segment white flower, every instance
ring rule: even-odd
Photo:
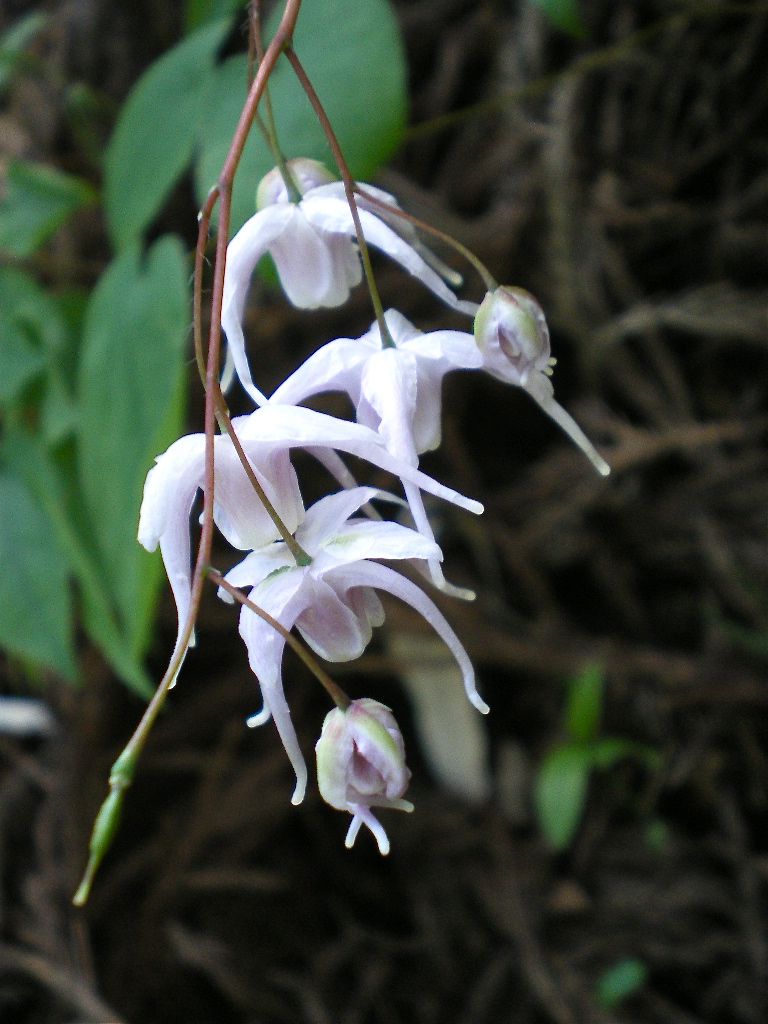
[[[299,308],[335,307],[346,301],[351,288],[360,282],[362,274],[360,258],[355,241],[355,227],[342,182],[331,181],[323,165],[310,160],[291,160],[288,167],[302,194],[300,203],[292,203],[277,169],[270,172],[260,184],[257,194],[258,210],[228,244],[221,321],[237,373],[244,388],[259,405],[265,400],[253,383],[246,355],[242,321],[252,272],[260,258],[269,251],[288,299]],[[421,281],[448,305],[474,315],[477,305],[460,301],[421,255],[423,247],[418,250],[361,201],[359,215],[366,241],[384,252]],[[396,207],[395,200],[387,195],[387,200]],[[387,194],[375,189],[377,197]]]
[[[249,554],[225,576],[234,587],[253,587],[250,598],[289,631],[295,624],[309,646],[323,659],[338,663],[360,657],[370,639],[372,628],[383,623],[383,608],[373,588],[385,590],[414,607],[433,627],[452,652],[460,668],[468,698],[483,714],[489,710],[476,691],[473,667],[462,645],[436,606],[419,587],[395,571],[368,559],[440,559],[439,547],[416,532],[392,522],[347,519],[377,493],[376,489],[360,487],[325,497],[311,507],[296,532],[296,540],[312,559],[310,566],[297,566],[283,541],[271,544]],[[283,690],[281,671],[284,638],[244,605],[240,615],[240,631],[248,649],[249,662],[262,687],[263,710],[248,722],[259,726],[272,716],[298,779],[292,800],[298,804],[304,797],[307,772]],[[233,600],[223,591],[219,591],[224,600]]]
[[[552,383],[549,379],[555,360],[551,358],[549,333],[543,311],[533,296],[523,289],[514,287],[501,287],[486,295],[475,319],[475,337],[483,358],[483,367],[497,379],[520,386],[527,391],[548,415],[565,431],[589,459],[601,475],[609,475],[610,468],[571,416],[555,399]]]
[[[334,709],[326,716],[316,748],[318,786],[323,799],[337,809],[353,814],[345,844],[348,849],[353,846],[361,824],[365,824],[373,834],[382,855],[389,853],[389,842],[384,828],[371,811],[371,807],[385,807],[407,811],[413,811],[412,803],[401,799],[408,785],[411,774],[405,763],[404,743],[398,726],[390,709],[375,700],[364,698],[353,701],[346,710]]]
[[[356,455],[436,495],[479,514],[483,506],[464,497],[390,455],[381,438],[369,428],[299,407],[269,406],[233,420],[233,426],[257,478],[289,531],[294,531],[304,517],[304,507],[288,452],[293,447],[338,449]],[[175,597],[181,633],[189,608],[191,589],[190,513],[198,490],[205,485],[205,435],[193,433],[178,440],[158,459],[146,478],[137,539],[150,552],[160,545],[166,571]],[[219,529],[233,546],[243,550],[259,548],[278,537],[278,532],[251,485],[228,435],[214,437],[215,483],[214,518]]]
[[[385,320],[395,347],[384,347],[378,323],[374,323],[367,333],[358,339],[338,339],[327,344],[311,355],[271,396],[270,404],[298,404],[310,396],[327,391],[345,391],[355,407],[358,422],[377,431],[392,454],[416,467],[419,454],[439,447],[441,437],[441,392],[443,375],[454,369],[482,367],[483,360],[473,335],[465,332],[444,330],[423,334],[395,309],[385,312]],[[434,538],[418,487],[404,479],[403,486],[418,530],[430,540]],[[447,589],[439,561],[431,560],[430,570],[434,583]]]

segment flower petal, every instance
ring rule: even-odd
[[[548,377],[542,371],[533,371],[529,375],[524,388],[547,414],[555,421],[583,452],[601,475],[606,476],[610,473],[610,466],[600,455],[575,421],[565,409],[555,400],[553,387]]]
[[[294,208],[292,204],[270,206],[260,211],[247,221],[228,245],[223,293],[221,323],[226,336],[238,376],[244,388],[258,405],[265,404],[266,398],[253,383],[247,358],[242,324],[246,301],[253,271],[258,261],[267,251],[270,245],[288,226],[294,216]]]
[[[417,358],[404,350],[387,348],[370,357],[364,367],[361,382],[361,390],[365,400],[358,405],[358,421],[377,430],[390,452],[414,465],[419,464],[414,442],[412,426],[417,400]],[[369,407],[376,415],[366,414]]]
[[[329,391],[339,391],[346,392],[355,406],[359,402],[362,365],[376,348],[360,340],[338,339],[325,345],[308,357],[277,389],[270,398],[271,404],[297,405],[310,396]]]
[[[296,625],[309,646],[324,660],[334,662],[347,662],[360,657],[371,638],[372,630],[367,618],[359,617],[350,605],[326,582],[308,575],[304,588],[303,609],[296,619]]]
[[[396,523],[387,521],[360,521],[345,525],[325,544],[324,553],[329,569],[364,559],[387,559],[391,560],[415,558],[442,560],[442,553],[436,543],[413,530]]]
[[[464,311],[473,316],[476,311],[476,305],[463,303],[446,285],[441,278],[408,243],[383,222],[379,217],[360,207],[358,212],[365,239],[371,245],[381,250],[419,280],[450,307]],[[351,212],[346,200],[332,198],[331,196],[316,194],[318,190],[311,190],[304,198],[301,205],[303,211],[310,223],[325,232],[342,234],[352,237],[355,233],[355,227]]]
[[[336,535],[352,514],[378,494],[378,489],[369,487],[355,487],[344,491],[326,496],[313,504],[307,511],[304,521],[297,532],[296,538],[302,548],[310,554],[316,554],[324,544]]]
[[[247,607],[242,606],[238,628],[247,648],[250,667],[259,680],[265,708],[270,711],[287,754],[296,774],[296,784],[291,803],[298,804],[303,800],[308,777],[306,766],[283,690],[282,679],[282,659],[285,643],[284,637]],[[265,580],[251,594],[251,600],[278,620],[287,630],[291,629],[304,604],[305,570],[295,569]]]
[[[282,287],[291,303],[298,308],[312,309],[342,305],[349,293],[346,268],[334,256],[326,238],[305,218],[303,201],[298,207],[291,204],[292,217],[288,227],[269,245],[269,251],[275,263]]]
[[[454,632],[430,598],[413,583],[392,569],[374,562],[364,561],[342,568],[326,575],[329,583],[344,579],[350,581],[352,585],[366,585],[387,591],[410,605],[426,619],[450,649],[462,672],[465,691],[470,702],[482,713],[487,713],[489,709],[476,690],[474,670],[465,650]]]

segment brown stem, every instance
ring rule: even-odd
[[[356,184],[354,189],[363,199],[387,213],[398,217],[411,223],[420,229],[431,234],[453,248],[472,264],[482,278],[488,291],[495,291],[498,285],[488,269],[471,250],[448,234],[410,214],[398,207],[394,207],[373,196]]]
[[[292,46],[288,44],[285,48],[285,53],[294,71],[312,106],[327,140],[343,182],[347,199],[355,226],[357,239],[366,279],[384,347],[395,347],[384,318],[384,312],[372,269],[368,247],[364,236],[354,193],[356,186],[333,129],[320,100]]]
[[[198,612],[209,561],[213,534],[214,485],[215,481],[214,446],[219,366],[220,326],[233,179],[261,96],[279,55],[290,42],[302,0],[286,0],[283,16],[250,88],[222,170],[201,211],[195,266],[193,326],[198,357],[202,369],[202,274],[208,227],[217,198],[220,202],[214,272],[212,310],[205,375],[205,467],[202,527],[191,587],[190,607],[168,667],[138,726],[112,770],[109,795],[96,822],[86,874],[73,900],[80,906],[86,901],[95,872],[109,846],[118,819],[123,790],[131,783],[136,764],[150,731],[180,668],[190,640]],[[106,818],[101,822],[102,812],[106,812]],[[103,837],[96,835],[100,828]]]
[[[351,702],[349,698],[321,667],[302,643],[287,629],[267,612],[256,605],[237,588],[228,582],[218,571],[209,567],[208,572],[210,580],[226,591],[238,602],[252,611],[279,633],[290,647],[301,659],[323,686],[339,708],[343,711],[347,710]]]

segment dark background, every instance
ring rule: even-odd
[[[768,792],[766,659],[768,655],[768,468],[765,395],[768,364],[768,12],[763,4],[712,5],[597,0],[581,3],[588,36],[579,42],[551,28],[533,6],[497,0],[401,0],[397,4],[410,64],[412,124],[488,101],[470,117],[408,141],[376,183],[477,251],[500,281],[528,287],[542,303],[552,328],[556,394],[609,458],[615,473],[604,481],[522,392],[481,375],[455,374],[446,380],[444,446],[422,462],[429,473],[486,503],[482,520],[439,508],[448,577],[478,590],[475,605],[439,602],[468,648],[492,711],[487,721],[493,797],[474,806],[440,788],[421,753],[411,711],[382,635],[360,662],[336,675],[352,696],[373,696],[393,706],[406,736],[416,813],[386,817],[393,852],[382,860],[365,834],[351,853],[342,848],[346,821],[311,791],[300,809],[290,806],[291,772],[272,726],[252,733],[243,724],[258,702],[233,611],[206,594],[197,642],[129,793],[122,827],[84,912],[69,906],[111,764],[142,712],[91,648],[81,649],[85,684],[77,693],[51,681],[49,692],[62,727],[40,744],[0,740],[0,1020],[33,1024],[118,1020],[139,1024],[484,1024],[630,1024],[761,1024],[768,1013]],[[105,100],[88,124],[93,146],[100,146],[131,83],[180,33],[181,5],[173,0],[76,0],[38,5],[3,0],[0,30],[37,5],[54,15],[39,52],[57,74],[14,88],[0,115],[0,153],[45,160],[92,177],[96,171],[55,81],[86,80]],[[562,854],[548,851],[530,809],[531,777],[544,754],[560,741],[565,681],[589,661],[603,664],[607,686],[601,734],[635,740],[659,752],[657,771],[629,759],[594,775],[576,841]],[[254,375],[267,393],[321,341],[366,330],[372,315],[362,289],[344,310],[307,315],[258,284],[247,322]],[[97,215],[56,241],[50,271],[90,285],[110,255]],[[381,259],[376,264],[382,295],[424,330],[465,325]],[[304,749],[310,754],[328,702],[291,654],[286,655],[286,688]],[[648,981],[615,1009],[598,999],[600,978],[626,957],[643,962]],[[187,184],[175,191],[160,220],[194,242],[194,207]],[[175,635],[175,611],[165,599],[151,666],[160,677]],[[388,630],[419,636],[427,628],[409,611],[388,601]],[[298,460],[308,501],[326,485],[307,461]],[[202,402],[193,382],[190,427],[199,429]],[[344,413],[344,403],[330,398],[317,407]],[[465,294],[480,298],[481,288],[470,276]]]

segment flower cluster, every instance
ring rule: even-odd
[[[602,474],[609,469],[573,420],[553,398],[549,336],[541,308],[521,289],[499,288],[488,293],[480,307],[455,297],[456,276],[422,245],[413,227],[398,217],[394,198],[365,185],[376,203],[361,199],[359,215],[366,241],[391,257],[449,306],[475,317],[473,333],[446,329],[423,334],[395,310],[389,310],[359,339],[337,339],[319,348],[268,398],[255,386],[246,354],[243,320],[252,271],[263,254],[270,252],[286,295],[294,305],[308,309],[342,304],[362,275],[353,217],[342,187],[315,161],[290,161],[289,170],[301,199],[294,203],[277,169],[264,177],[257,194],[258,211],[229,242],[221,318],[228,345],[228,364],[258,408],[231,423],[251,470],[295,544],[287,543],[253,487],[229,434],[214,439],[214,522],[222,534],[244,557],[228,572],[220,597],[231,602],[231,588],[250,591],[240,610],[240,631],[261,690],[262,709],[248,721],[253,726],[273,720],[295,772],[294,804],[303,800],[308,774],[283,688],[281,664],[286,632],[295,626],[306,644],[326,662],[344,662],[360,656],[385,614],[376,590],[396,595],[423,615],[447,645],[460,667],[468,700],[481,712],[489,710],[477,692],[472,665],[459,640],[430,597],[409,578],[378,560],[415,562],[437,587],[467,598],[473,595],[445,583],[441,554],[423,504],[423,490],[479,515],[483,507],[419,471],[419,456],[440,444],[442,379],[455,369],[481,369],[525,389],[583,450]],[[389,850],[386,835],[370,808],[413,809],[402,797],[409,780],[402,739],[391,712],[375,700],[342,701],[327,717],[316,749],[320,794],[333,806],[353,814],[346,845],[351,846],[362,823],[372,831],[382,854]],[[197,492],[205,486],[205,437],[196,433],[176,441],[147,474],[138,538],[149,551],[159,546],[179,612],[179,645],[191,598],[190,517]],[[343,488],[305,509],[290,453],[296,447],[310,451],[329,468]],[[406,501],[357,484],[338,453],[356,455],[400,478]],[[346,392],[355,408],[357,423],[338,419],[299,406],[306,398],[328,390]],[[407,505],[414,528],[382,519],[370,503],[381,497]],[[253,610],[255,605],[281,626],[281,633]]]

